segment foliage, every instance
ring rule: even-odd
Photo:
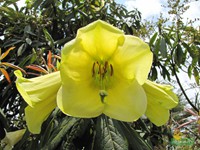
[[[181,16],[188,8],[181,5],[188,2],[183,2],[170,0],[168,4],[171,9],[169,13],[175,16],[172,25],[166,27],[165,23],[169,19],[165,19],[161,16],[154,26],[141,23],[141,14],[136,10],[129,11],[122,5],[118,4],[112,0],[105,1],[101,0],[30,0],[26,0],[26,6],[21,8],[15,3],[19,0],[9,0],[7,1],[0,1],[0,46],[1,50],[0,63],[1,71],[5,76],[0,76],[0,101],[0,138],[3,139],[6,135],[5,130],[8,132],[26,128],[24,113],[24,109],[27,105],[20,96],[15,87],[15,78],[13,74],[14,69],[23,69],[26,77],[33,77],[55,71],[59,69],[60,52],[64,44],[74,38],[77,30],[95,20],[100,19],[106,21],[123,30],[127,34],[135,35],[143,37],[150,37],[149,41],[149,45],[154,55],[154,62],[149,77],[150,79],[155,80],[161,75],[165,79],[170,81],[175,80],[179,86],[185,97],[187,104],[191,105],[194,111],[199,111],[199,101],[198,94],[194,100],[189,99],[177,74],[185,69],[189,77],[194,77],[197,85],[199,85],[200,45],[200,32],[189,24],[183,24]],[[14,149],[97,149],[152,149],[153,146],[168,146],[173,134],[170,127],[179,127],[173,122],[177,122],[180,118],[171,119],[167,126],[157,127],[151,123],[146,119],[140,119],[136,122],[132,123],[125,123],[111,119],[103,115],[99,117],[91,119],[80,119],[66,116],[56,108],[44,123],[42,129],[42,133],[38,135],[33,135],[27,130],[21,140],[15,145]],[[181,108],[179,106],[178,111],[174,110],[173,114],[179,113]],[[195,138],[199,137],[200,132],[196,137]]]

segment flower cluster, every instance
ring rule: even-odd
[[[177,97],[172,91],[172,87],[167,85],[162,85],[151,82],[147,78],[151,67],[153,56],[147,44],[140,39],[134,36],[126,35],[120,30],[105,22],[100,20],[98,20],[78,30],[76,38],[66,44],[62,50],[60,70],[56,72],[46,75],[30,79],[23,78],[22,74],[19,70],[14,73],[17,77],[16,85],[18,90],[28,105],[25,110],[26,120],[28,128],[32,133],[40,133],[42,123],[43,123],[55,107],[58,107],[64,114],[75,117],[89,118],[96,117],[103,114],[115,119],[128,122],[136,121],[140,117],[145,114],[155,125],[159,126],[165,124],[169,117],[169,110],[177,105],[178,101]]]

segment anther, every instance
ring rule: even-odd
[[[114,72],[113,71],[113,67],[111,63],[110,66],[110,70],[111,68],[110,76],[112,76]]]
[[[92,77],[94,77],[95,73],[95,62],[93,63],[92,72]]]

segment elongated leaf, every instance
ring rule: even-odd
[[[27,46],[26,45],[24,42],[18,49],[17,52],[17,56],[21,56],[25,50]]]
[[[47,57],[48,63],[48,68],[50,69],[52,66],[52,54],[50,50]]]
[[[18,66],[15,65],[10,63],[4,62],[1,63],[1,64],[12,68],[20,70],[24,73],[26,74],[26,71]]]
[[[26,68],[30,69],[43,73],[48,74],[48,71],[47,71],[43,68],[41,66],[35,65],[28,65],[30,66],[26,66]]]
[[[0,70],[5,77],[8,82],[11,83],[10,77],[8,73],[4,68],[0,68]]]
[[[160,40],[161,42],[160,38],[156,40],[154,49],[153,50],[154,53],[157,57],[160,49]]]
[[[189,65],[187,73],[188,73],[189,78],[191,78],[192,74],[193,66],[191,65]]]
[[[45,35],[46,40],[51,44],[49,44],[52,48],[54,45],[54,41],[52,37],[46,29],[44,27],[43,31]]]
[[[63,137],[66,136],[67,133],[77,121],[81,120],[76,118],[70,117],[66,117],[64,118],[65,120],[58,126],[60,127],[57,127],[55,131],[52,135],[48,142],[49,144],[44,146],[42,149],[47,150],[45,149],[51,150],[55,149],[62,140]]]
[[[193,70],[194,75],[196,83],[197,83],[198,86],[199,84],[199,74],[197,69],[196,66]]]
[[[163,57],[167,57],[167,52],[166,43],[164,38],[161,38],[160,46],[160,50],[161,54]]]
[[[178,44],[176,49],[175,52],[175,60],[177,64],[178,65],[182,64],[183,59],[183,55],[184,55],[181,47],[180,44]]]
[[[151,38],[149,44],[150,46],[154,44],[152,43],[154,43],[156,38],[157,38],[158,33],[156,32]]]
[[[111,119],[104,115],[98,117],[96,128],[96,136],[95,145],[95,149],[104,150],[128,150],[128,144],[126,139],[120,130],[118,124]]]
[[[0,60],[4,59],[9,53],[9,52],[15,48],[16,47],[12,47],[10,48],[4,53],[0,56]]]
[[[33,4],[32,6],[36,9],[40,6],[39,5],[44,1],[42,0],[36,0]]]
[[[120,122],[119,121],[120,126],[122,129],[129,143],[132,150],[152,150],[151,146],[143,140],[141,136],[140,138],[140,136],[128,123]]]

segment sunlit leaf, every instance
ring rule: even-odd
[[[196,83],[197,83],[198,86],[199,84],[199,74],[197,69],[196,66],[193,70],[194,75]]]
[[[10,77],[8,73],[4,68],[0,68],[0,70],[3,74],[8,82],[11,83]]]
[[[9,53],[9,52],[15,48],[16,47],[12,47],[10,48],[0,56],[0,60],[4,59]]]
[[[26,38],[25,40],[28,45],[31,45],[32,43],[31,39],[30,38]]]
[[[46,29],[44,27],[43,31],[45,35],[46,40],[48,41],[50,46],[53,47],[54,45],[54,41],[52,37]]]
[[[193,66],[191,65],[189,65],[188,70],[188,75],[190,79],[192,75]]]
[[[47,57],[48,63],[48,67],[49,69],[52,68],[52,54],[50,50]]]
[[[152,43],[154,43],[156,38],[157,38],[158,33],[156,32],[151,38],[149,44],[150,46],[154,44]]]
[[[15,65],[10,63],[4,62],[1,63],[1,64],[12,68],[20,70],[24,73],[26,74],[26,71],[18,66]]]
[[[30,69],[43,73],[48,74],[48,71],[41,67],[42,66],[34,65],[28,65],[30,66],[26,66],[26,68]]]
[[[18,48],[17,52],[17,56],[21,56],[25,49],[26,48],[26,44],[25,43],[23,44]]]

